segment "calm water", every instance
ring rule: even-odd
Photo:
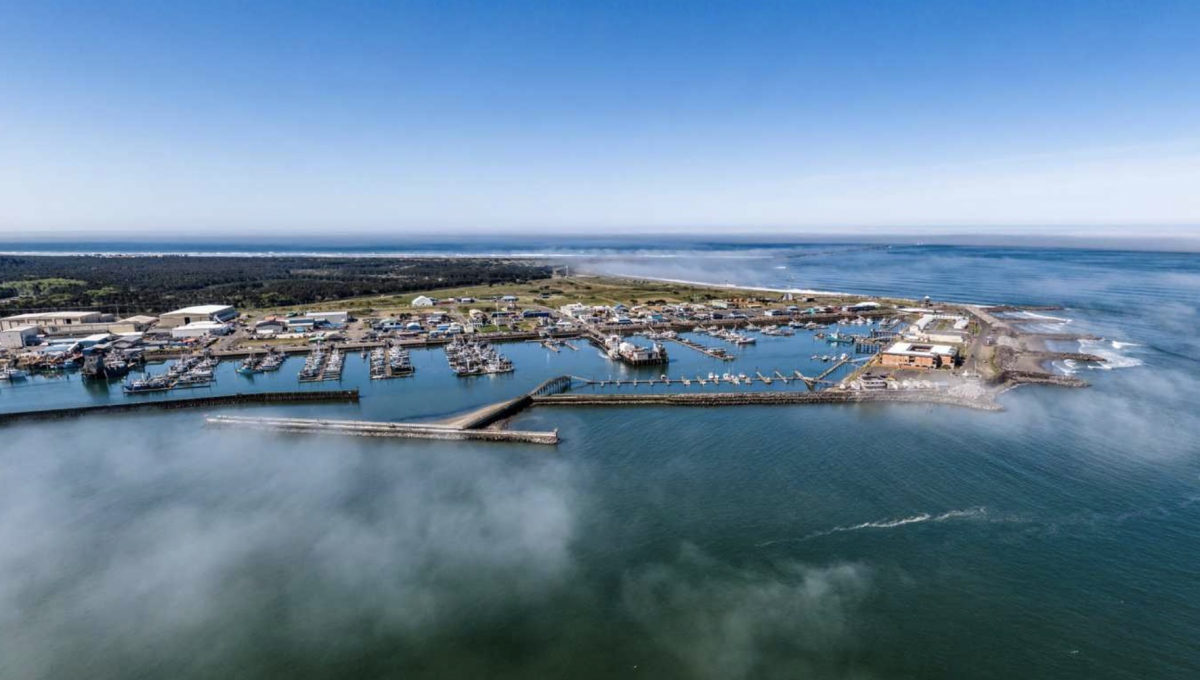
[[[561,429],[559,448],[293,438],[202,429],[198,412],[95,418],[0,431],[0,678],[378,677],[933,678],[1200,678],[1200,376],[1200,259],[1193,255],[967,248],[812,249],[596,259],[605,270],[682,279],[1068,306],[1031,322],[1106,336],[1089,349],[1111,357],[1107,371],[1063,365],[1094,382],[1090,390],[1022,389],[1005,396],[1001,414],[919,406],[690,409],[539,409],[520,417],[517,428]],[[415,379],[369,382],[357,355],[348,360],[343,384],[363,387],[360,405],[288,408],[280,412],[399,420],[441,417],[512,395],[558,372],[600,377],[615,371],[594,349],[553,353],[534,345],[509,345],[517,372],[492,379],[454,379],[440,351],[414,351]],[[820,370],[809,355],[831,351],[802,335],[763,339],[729,368],[675,346],[670,375],[721,370]],[[124,398],[71,379],[0,388],[0,403],[7,410]],[[295,388],[295,359],[276,374],[245,379],[224,365],[216,390]]]

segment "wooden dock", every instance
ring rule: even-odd
[[[846,358],[840,360],[824,372],[817,376],[816,381],[821,381],[846,364],[850,362],[850,358]]]
[[[675,338],[667,338],[667,340],[676,343],[694,350],[712,358],[715,358],[724,361],[732,361],[737,357],[725,353],[723,349],[719,350],[715,350],[685,338],[679,337]]]

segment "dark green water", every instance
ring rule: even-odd
[[[1075,369],[1095,384],[1087,391],[1025,388],[1004,396],[1004,414],[915,406],[691,409],[539,409],[520,417],[517,428],[561,430],[559,448],[293,438],[202,429],[197,412],[94,418],[5,429],[0,438],[0,677],[9,678],[481,678],[1200,678],[1200,432],[1196,334],[1200,266],[1194,256],[964,249],[857,254],[869,284],[883,286],[890,273],[903,293],[939,286],[992,301],[1033,302],[1064,296],[1071,328],[1105,335],[1115,370]],[[533,345],[506,345],[517,373],[492,380],[455,380],[438,352],[414,353],[417,379],[371,383],[360,406],[279,408],[286,413],[398,419],[436,417],[512,395],[554,373],[604,374],[609,365],[591,349],[553,354]],[[782,253],[744,267],[746,282],[799,285],[792,276],[830,277],[811,286],[848,288],[852,274]],[[809,368],[809,339],[763,339],[737,370]],[[5,408],[105,399],[75,380],[0,391]],[[709,361],[678,347],[670,374],[708,372]],[[297,364],[254,384],[292,389]],[[344,386],[366,370],[349,360]],[[222,373],[219,390],[245,379]]]

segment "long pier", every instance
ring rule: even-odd
[[[207,424],[217,427],[239,427],[284,433],[307,434],[327,434],[348,436],[507,442],[553,445],[559,442],[558,431],[522,431],[501,429],[492,425],[529,407],[535,397],[555,394],[568,388],[572,380],[571,376],[559,376],[544,381],[529,392],[513,399],[487,407],[460,417],[449,423],[396,423],[371,421],[230,416],[220,415],[207,417]]]
[[[121,413],[145,410],[167,410],[191,408],[233,406],[260,404],[282,404],[336,402],[356,402],[360,399],[358,390],[310,390],[300,391],[244,393],[181,399],[165,399],[114,404],[6,413],[0,413],[0,425],[25,420],[55,419],[95,414]]]
[[[449,425],[410,423],[396,423],[350,420],[309,419],[273,417],[249,417],[225,415],[207,416],[206,424],[216,427],[238,427],[286,433],[375,437],[512,442],[553,445],[558,443],[557,431],[544,432],[534,431],[471,429]]]

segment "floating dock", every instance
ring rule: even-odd
[[[669,341],[674,342],[694,350],[712,358],[727,361],[733,361],[736,357],[725,352],[724,348],[710,348],[685,338],[679,337],[673,338],[665,338]]]

